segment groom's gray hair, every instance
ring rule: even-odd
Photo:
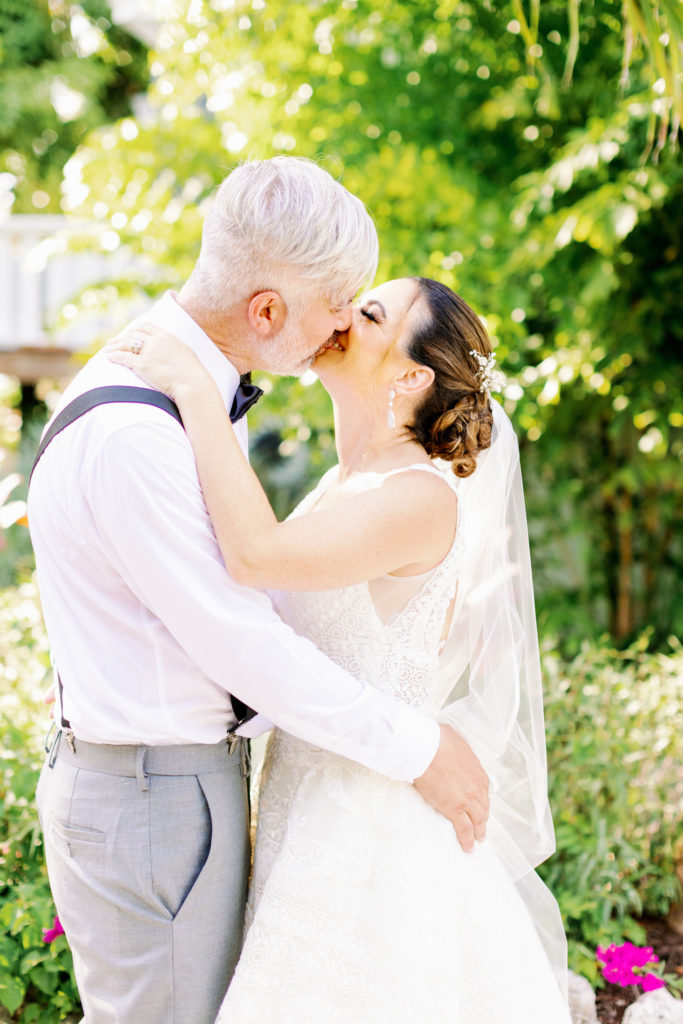
[[[241,299],[265,290],[278,290],[291,310],[301,312],[306,302],[321,294],[334,306],[345,305],[361,287],[371,284],[377,270],[378,242],[375,226],[363,203],[316,163],[302,158],[283,156],[261,161],[248,161],[234,169],[218,188],[205,219],[200,255],[189,281],[194,298],[209,313],[225,313]]]

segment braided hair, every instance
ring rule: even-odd
[[[480,389],[479,366],[472,350],[488,357],[492,351],[489,339],[479,317],[458,295],[441,283],[425,278],[416,278],[421,297],[426,305],[427,313],[419,322],[407,346],[407,355],[415,362],[433,369],[436,378],[415,412],[413,424],[408,428],[430,457],[443,459],[451,463],[454,474],[459,477],[467,477],[475,471],[477,454],[490,446],[493,417],[488,393]]]

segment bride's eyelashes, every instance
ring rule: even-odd
[[[374,323],[380,323],[379,318],[374,314],[366,307],[360,307],[360,314],[369,320]]]

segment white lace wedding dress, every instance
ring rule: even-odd
[[[261,779],[254,870],[247,914],[247,932],[241,958],[218,1017],[218,1024],[535,1024],[569,1024],[569,1014],[527,909],[494,852],[484,843],[465,855],[449,822],[427,805],[411,785],[393,781],[357,764],[276,730],[270,738]],[[443,624],[455,590],[460,532],[441,566],[419,579],[389,577],[332,591],[279,594],[276,601],[282,617],[346,670],[413,705],[429,708]],[[315,505],[322,481],[296,511],[303,512]]]

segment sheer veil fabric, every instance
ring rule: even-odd
[[[450,724],[470,743],[490,776],[492,793],[487,836],[526,903],[550,959],[565,999],[567,987],[566,939],[557,903],[533,869],[555,850],[554,832],[548,800],[542,685],[527,526],[518,445],[510,420],[498,402],[492,400],[493,426],[491,447],[478,455],[476,471],[468,478],[456,479],[447,463],[441,465],[456,491],[459,505],[458,530],[462,530],[457,585],[450,630],[441,656],[435,710],[440,721]]]
[[[564,939],[557,905],[533,869],[554,847],[548,804],[540,674],[527,536],[516,439],[503,409],[494,404],[493,441],[470,478],[457,481],[449,466],[424,463],[389,472],[439,472],[458,496],[457,526],[450,549],[437,567],[417,577],[387,576],[331,590],[283,592],[273,598],[285,622],[352,674],[456,727],[473,745],[489,773],[494,791],[487,839],[470,855],[463,851],[449,822],[421,799],[415,788],[276,729],[271,737],[262,772],[253,870],[243,951],[219,1016],[220,1024],[265,1024],[419,1022],[474,1024],[546,1022],[568,1024]],[[333,475],[319,483],[294,514],[303,514],[315,507]],[[386,474],[364,474],[354,482],[360,490],[380,486]],[[442,645],[450,608],[453,627]]]

